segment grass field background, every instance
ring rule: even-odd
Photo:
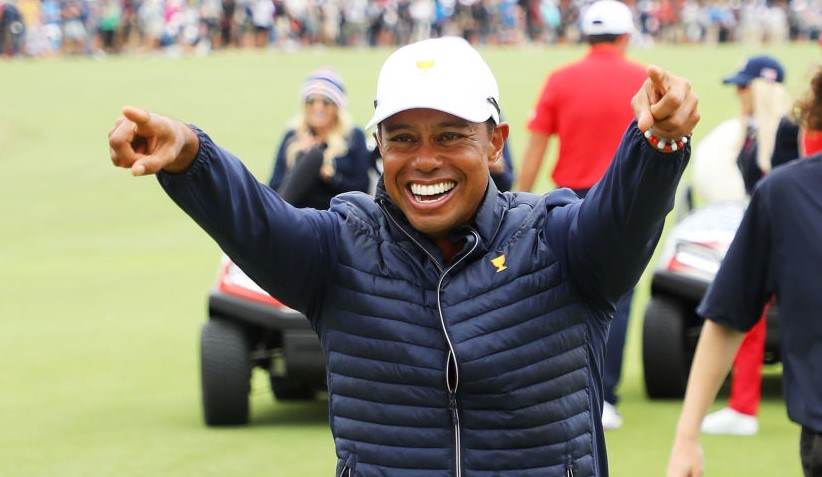
[[[335,65],[347,82],[352,113],[359,124],[368,120],[378,67],[388,50],[311,50],[298,53],[223,53],[204,58],[169,59],[161,57],[0,62],[3,99],[0,103],[0,286],[0,476],[215,475],[331,476],[335,461],[325,402],[283,405],[273,402],[263,376],[255,376],[251,426],[216,430],[204,428],[200,415],[197,347],[199,328],[205,318],[205,294],[214,281],[219,252],[216,246],[166,198],[153,178],[135,178],[109,165],[106,135],[123,104],[138,105],[195,123],[244,160],[259,178],[268,179],[272,153],[288,120],[299,104],[296,94],[304,76],[316,66]],[[662,476],[680,403],[647,401],[642,390],[639,333],[647,291],[644,286],[635,302],[622,385],[624,428],[607,434],[612,476]],[[737,111],[733,90],[720,84],[720,77],[735,70],[748,54],[769,50],[787,65],[789,91],[799,93],[811,63],[821,60],[818,46],[794,45],[771,50],[748,47],[664,47],[632,51],[631,56],[641,62],[657,64],[690,78],[701,99],[702,120],[695,138]],[[787,420],[778,391],[768,393],[762,407],[759,435],[749,438],[705,437],[708,476],[798,476],[798,428]],[[511,141],[516,158],[525,149],[525,121],[546,72],[583,54],[581,47],[544,48],[490,48],[482,51],[499,78],[503,110],[512,126]],[[768,387],[779,389],[774,377]],[[541,191],[551,186],[543,179]]]

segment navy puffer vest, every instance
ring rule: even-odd
[[[434,246],[405,222],[400,212],[380,193],[376,201],[361,195],[340,196],[331,209],[347,218],[338,231],[337,264],[322,306],[313,319],[327,358],[331,424],[339,459],[337,474],[357,476],[464,476],[588,476],[596,474],[595,409],[599,409],[592,362],[601,359],[601,345],[593,349],[591,335],[603,335],[608,313],[591,307],[568,280],[544,231],[549,209],[573,200],[572,194],[535,195],[499,194],[491,183],[474,225],[461,231],[467,245],[451,263],[445,264]]]

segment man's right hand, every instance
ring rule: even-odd
[[[186,125],[181,122],[137,108],[127,106],[122,109],[123,115],[109,132],[108,136],[111,161],[116,167],[129,168],[134,176],[138,176],[154,174],[162,170],[173,173],[178,173],[186,171],[196,157],[199,146],[197,135]]]
[[[698,99],[687,80],[669,73],[656,66],[649,66],[647,70],[648,77],[643,85],[633,98],[631,102],[637,121],[637,127],[643,132],[651,129],[664,139],[678,139],[684,136],[689,136],[700,119],[698,108]]]

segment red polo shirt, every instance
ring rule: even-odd
[[[623,134],[633,117],[630,101],[647,77],[645,68],[624,58],[617,48],[609,44],[600,44],[592,46],[585,58],[560,69],[548,77],[528,124],[529,131],[551,135],[558,134],[560,143],[558,160],[551,177],[557,186],[579,189],[592,187],[602,176],[610,163]]]

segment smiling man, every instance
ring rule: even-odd
[[[456,477],[608,476],[607,461],[601,423],[603,350],[614,303],[639,278],[655,246],[689,152],[683,140],[697,123],[696,99],[686,81],[654,68],[633,101],[638,120],[628,127],[609,171],[583,202],[567,189],[544,195],[499,193],[490,179],[488,165],[499,160],[509,127],[500,121],[497,81],[481,57],[464,40],[448,38],[418,42],[395,51],[381,69],[372,126],[384,161],[384,175],[374,198],[357,192],[338,196],[328,211],[292,208],[259,182],[232,155],[215,145],[205,133],[168,118],[128,107],[109,136],[112,161],[136,175],[156,174],[165,191],[262,287],[308,317],[319,336],[327,362],[330,421],[338,458],[336,476]]]

